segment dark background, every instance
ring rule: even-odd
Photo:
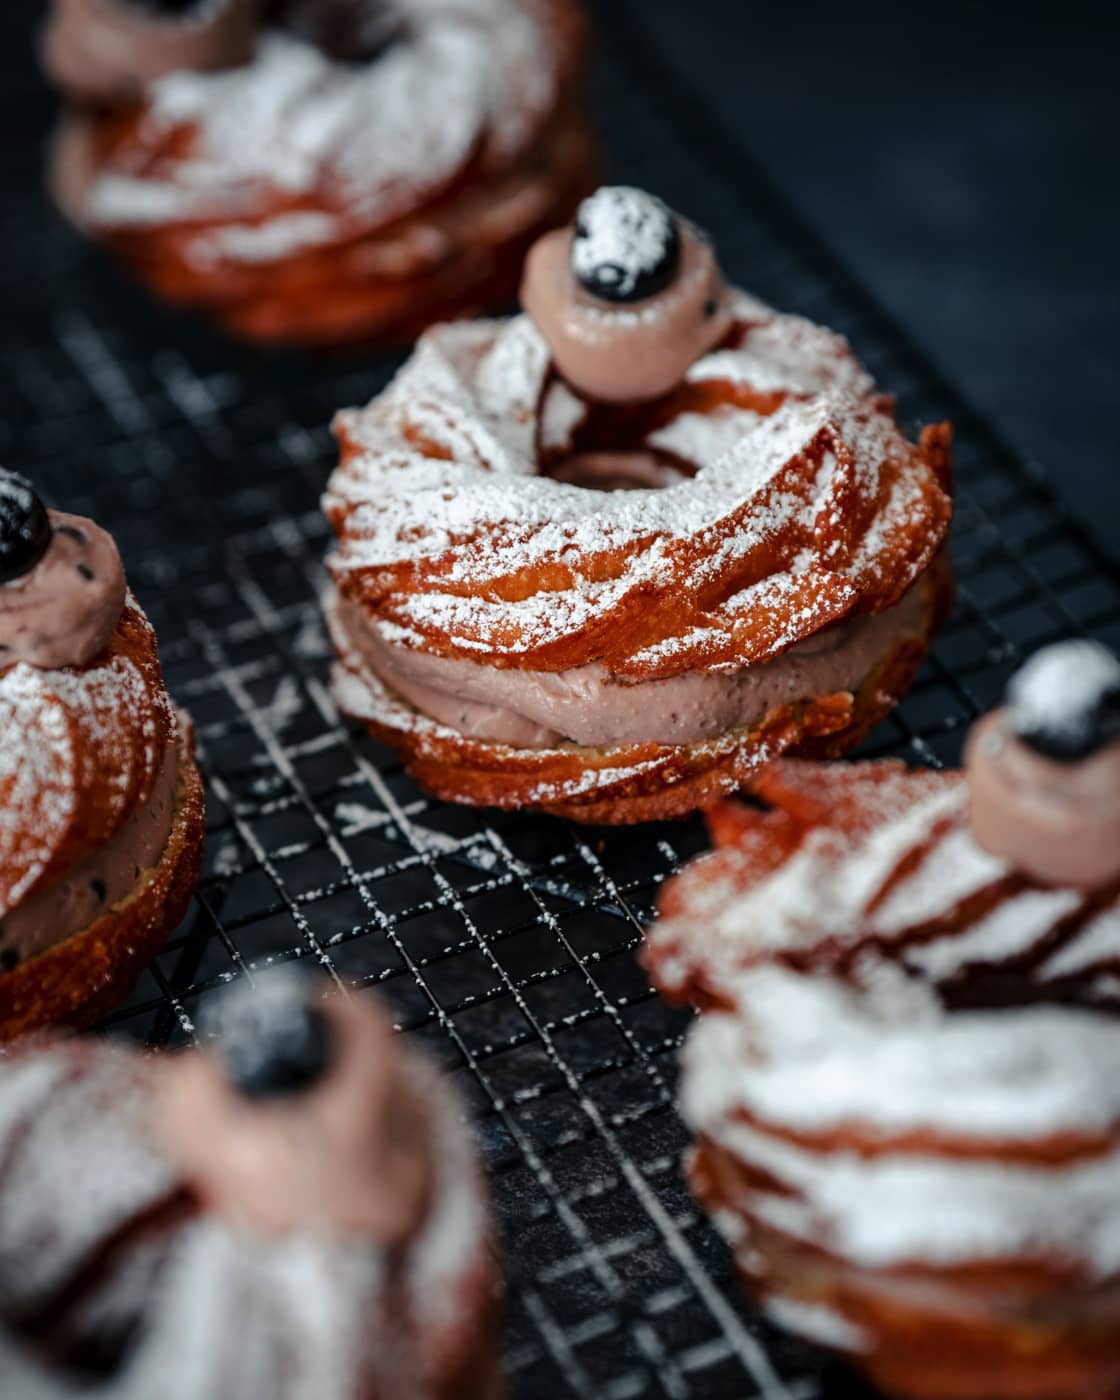
[[[753,4],[740,0],[649,0],[627,8],[628,22],[642,26],[639,40],[685,73],[709,105],[746,137],[758,159],[824,238],[1021,453],[1039,463],[1113,556],[1120,556],[1120,464],[1113,416],[1120,386],[1118,235],[1120,220],[1118,61],[1120,57],[1120,11],[1115,4],[1014,5],[953,0],[927,7],[884,3]],[[36,180],[53,105],[35,70],[31,37],[43,8],[39,0],[7,0],[0,8],[0,199]],[[4,300],[33,307],[50,300],[49,286],[6,285]],[[615,0],[597,0],[599,11],[615,10]]]
[[[717,0],[664,0],[644,6],[657,41],[691,72],[729,122],[748,130],[752,151],[828,242],[1024,455],[1038,460],[1115,556],[1120,554],[1120,463],[1114,414],[1120,394],[1120,153],[1120,8],[1114,4],[939,3],[722,4]]]

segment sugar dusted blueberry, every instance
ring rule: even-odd
[[[1012,679],[1007,694],[1011,728],[1017,737],[1040,755],[1062,762],[1075,762],[1088,757],[1109,744],[1120,741],[1120,661],[1106,647],[1088,640],[1072,640],[1047,647],[1035,654]]]
[[[246,979],[229,990],[205,1019],[205,1027],[217,1036],[216,1050],[229,1080],[248,1098],[296,1095],[311,1087],[326,1073],[333,1059],[333,1040],[328,1019],[316,1002],[315,981],[293,968],[278,968],[260,976],[252,985]]]
[[[584,288],[595,297],[608,302],[629,303],[644,300],[664,290],[672,281],[680,261],[680,233],[675,216],[662,201],[644,191],[624,186],[604,186],[582,203],[577,213],[572,244],[571,261],[573,273]]]

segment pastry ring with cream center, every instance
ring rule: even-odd
[[[850,749],[908,688],[951,593],[942,547],[951,514],[948,424],[928,427],[910,443],[843,338],[725,285],[708,239],[649,194],[607,187],[582,204],[574,226],[545,236],[529,256],[523,286],[525,313],[512,319],[443,326],[428,333],[388,389],[365,408],[336,415],[341,457],[323,503],[337,538],[327,610],[339,660],[334,682],[338,704],[399,750],[420,783],[450,801],[547,811],[589,822],[629,822],[682,815],[739,788],[765,759],[785,750],[830,755]]]
[[[126,994],[157,947],[183,915],[198,875],[204,826],[203,802],[189,719],[173,707],[162,680],[154,632],[128,588],[114,540],[92,520],[46,509],[29,482],[12,472],[0,473],[0,1041],[52,1023],[88,1025]]]
[[[698,1138],[688,1168],[694,1190],[730,1243],[746,1288],[778,1325],[848,1357],[886,1391],[904,1396],[1081,1399],[1112,1393],[1120,1376],[1120,1115],[1120,820],[1115,658],[1081,641],[1040,652],[1013,681],[1006,707],[974,728],[966,771],[909,771],[896,761],[827,765],[779,759],[752,784],[767,809],[724,804],[709,816],[716,848],[667,883],[642,958],[660,992],[703,1009],[685,1049],[681,1108]]]

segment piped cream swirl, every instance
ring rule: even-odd
[[[0,585],[0,670],[21,661],[43,671],[87,664],[107,646],[125,605],[126,583],[120,555],[111,536],[89,519],[51,510],[52,540],[43,557],[27,574]]]

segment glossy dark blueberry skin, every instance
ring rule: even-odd
[[[304,1005],[297,1020],[287,1017],[282,1028],[258,1024],[246,1028],[246,1033],[228,1035],[219,1043],[218,1052],[229,1080],[247,1097],[260,1098],[298,1094],[319,1080],[327,1070],[333,1058],[333,1036],[327,1018],[318,1007],[309,1003]]]
[[[1042,728],[1031,730],[1017,730],[1017,737],[1037,754],[1058,762],[1072,763],[1084,760],[1111,744],[1120,742],[1120,688],[1105,692],[1077,734],[1068,730],[1050,731]]]
[[[49,547],[52,531],[47,512],[28,481],[17,474],[0,469],[0,583],[5,583],[24,575],[34,568]]]

